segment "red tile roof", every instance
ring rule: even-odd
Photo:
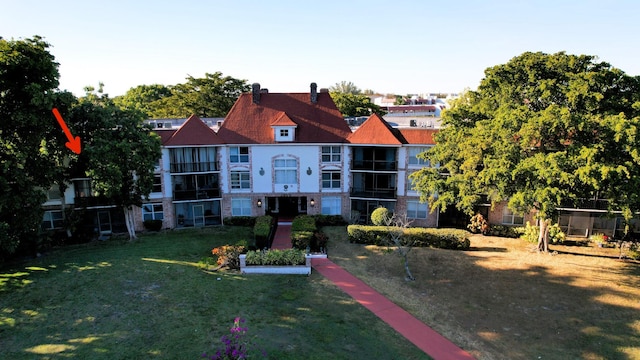
[[[358,128],[351,134],[348,139],[350,143],[355,144],[389,145],[399,145],[405,143],[405,141],[400,133],[395,129],[394,129],[384,120],[380,116],[373,114]]]
[[[240,96],[226,117],[224,122],[218,131],[218,137],[228,144],[269,144],[276,143],[273,134],[272,124],[285,112],[287,117],[297,125],[295,143],[344,143],[351,132],[350,128],[336,107],[329,93],[319,92],[316,103],[310,102],[310,93],[261,93],[258,105],[252,101],[252,93],[245,93]]]
[[[416,144],[435,145],[435,142],[432,136],[438,132],[438,129],[429,129],[403,128],[399,130],[409,145],[410,144]]]
[[[165,129],[167,130],[161,129],[154,129],[153,132],[160,136],[162,144],[165,145],[168,140],[173,136],[176,131],[176,129]]]
[[[285,112],[281,112],[277,117],[271,124],[271,126],[297,126],[297,125]]]
[[[187,120],[164,144],[166,146],[184,146],[207,145],[219,145],[223,143],[217,134],[210,128],[196,115],[191,115]]]

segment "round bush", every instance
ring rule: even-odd
[[[379,226],[386,225],[388,220],[390,216],[389,210],[383,207],[378,207],[378,208],[374,210],[371,214],[371,220],[373,224],[374,225]]]

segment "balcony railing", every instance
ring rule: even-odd
[[[386,199],[395,199],[397,196],[397,189],[393,188],[377,188],[373,189],[369,188],[353,188],[350,193],[351,197],[371,198]]]
[[[198,189],[200,190],[193,189],[188,190],[174,190],[174,201],[189,200],[195,200],[212,199],[221,197],[221,193],[220,189]]]
[[[218,171],[219,167],[217,162],[199,162],[195,163],[170,163],[170,171],[173,173],[202,172]]]
[[[382,171],[397,171],[397,161],[370,160],[353,160],[352,170],[361,170]]]

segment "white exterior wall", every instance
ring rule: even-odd
[[[299,193],[318,192],[320,184],[318,180],[320,176],[320,158],[319,154],[320,148],[318,145],[312,145],[291,144],[287,145],[254,145],[250,147],[250,161],[249,166],[252,179],[252,190],[256,193]],[[274,159],[295,158],[297,161],[297,183],[293,184],[275,184],[274,163]],[[225,183],[225,189],[230,189],[230,185]],[[264,169],[264,175],[260,175],[260,169]],[[308,169],[311,169],[311,175],[306,174]],[[224,160],[228,163],[228,158]],[[285,191],[285,185],[288,185]]]

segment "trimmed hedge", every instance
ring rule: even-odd
[[[468,250],[470,246],[469,233],[465,230],[453,229],[419,228],[408,228],[403,230],[403,243],[412,243],[416,247],[430,247],[446,249],[463,250]],[[349,225],[347,229],[349,241],[355,243],[382,246],[388,245],[389,233],[389,228],[384,226]]]
[[[319,215],[313,215],[314,218],[317,226],[319,227],[326,226],[339,226],[346,225],[348,224],[346,220],[341,216],[343,215],[321,215],[317,214]]]
[[[255,219],[255,224],[253,230],[254,235],[255,239],[255,244],[258,249],[263,249],[269,247],[271,241],[270,237],[272,233],[272,228],[276,225],[275,218],[269,215],[264,215],[266,216],[261,216]]]
[[[245,261],[247,265],[305,265],[306,259],[303,251],[296,249],[286,249],[282,250],[270,250],[265,252],[261,251],[251,251],[247,252]]]
[[[256,218],[257,217],[243,216],[235,216],[231,217],[228,217],[224,218],[224,223],[225,225],[234,226],[242,226],[251,227],[255,226]]]

